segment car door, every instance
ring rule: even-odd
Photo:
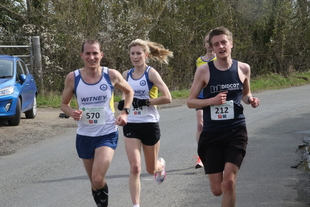
[[[24,74],[25,75],[24,69],[20,63],[20,61],[18,60],[16,60],[16,79],[15,90],[18,91],[19,97],[21,97],[22,102],[22,106],[21,107],[23,112],[24,107],[25,109],[27,98],[27,86],[26,82],[22,82],[20,79],[20,75]]]
[[[23,69],[25,76],[26,74],[26,79],[23,85],[24,85],[23,97],[24,97],[22,105],[22,111],[26,111],[32,108],[33,103],[35,96],[35,94],[37,90],[33,75],[29,72],[28,68],[24,61],[20,60],[19,59],[19,63]]]

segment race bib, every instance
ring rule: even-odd
[[[144,106],[136,108],[135,108],[131,105],[129,116],[143,116],[148,114],[148,108],[149,108],[148,106]]]
[[[234,104],[233,100],[229,100],[231,101],[227,101],[223,104],[219,105],[214,105],[210,106],[211,114],[211,120],[226,120],[233,119],[234,117]]]
[[[104,109],[103,107],[99,107],[89,108],[83,107],[82,110],[83,111],[81,121],[82,119],[82,123],[86,125],[104,125],[105,123],[105,116]]]

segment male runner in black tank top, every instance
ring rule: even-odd
[[[236,199],[235,184],[236,186],[236,176],[245,155],[248,138],[241,100],[246,104],[250,104],[255,109],[259,104],[259,99],[252,96],[250,89],[250,65],[236,60],[231,59],[231,51],[233,47],[232,33],[226,28],[220,27],[213,30],[209,33],[209,43],[218,58],[212,62],[200,66],[196,71],[194,79],[187,102],[188,108],[203,108],[204,117],[203,130],[200,136],[198,146],[198,153],[203,163],[205,171],[208,175],[212,192],[216,196],[222,195],[222,207],[234,207]],[[203,99],[199,99],[198,94],[203,88]]]

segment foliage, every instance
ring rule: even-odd
[[[286,78],[290,77],[293,72],[303,72],[309,69],[310,41],[310,3],[306,0],[168,0],[150,0],[146,1],[136,0],[36,0],[2,0],[0,4],[0,45],[8,45],[29,44],[29,36],[40,36],[43,68],[43,77],[35,77],[44,79],[44,87],[39,91],[46,94],[50,91],[61,92],[65,77],[69,72],[82,66],[79,54],[82,41],[88,38],[94,38],[101,41],[105,55],[102,64],[117,69],[121,72],[132,67],[128,53],[128,44],[135,38],[148,39],[160,43],[174,52],[174,57],[167,66],[151,61],[150,65],[157,69],[171,90],[189,89],[195,70],[195,62],[198,57],[204,54],[203,40],[207,32],[211,29],[220,26],[225,26],[234,33],[234,43],[233,58],[249,63],[252,69],[252,77],[273,74],[278,74]],[[0,48],[0,53],[23,53],[28,52],[21,49],[6,49]]]

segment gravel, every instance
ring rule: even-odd
[[[0,120],[0,129],[1,133],[0,144],[0,156],[12,154],[26,146],[49,139],[56,137],[60,134],[64,133],[68,128],[76,128],[76,122],[71,118],[60,118],[59,115],[63,112],[59,109],[51,108],[37,108],[37,116],[33,119],[26,119],[23,113],[21,118],[20,125],[16,126],[9,126],[5,120]],[[184,105],[187,101],[184,99],[174,99],[172,103],[160,106],[159,109],[161,108],[174,107]]]

